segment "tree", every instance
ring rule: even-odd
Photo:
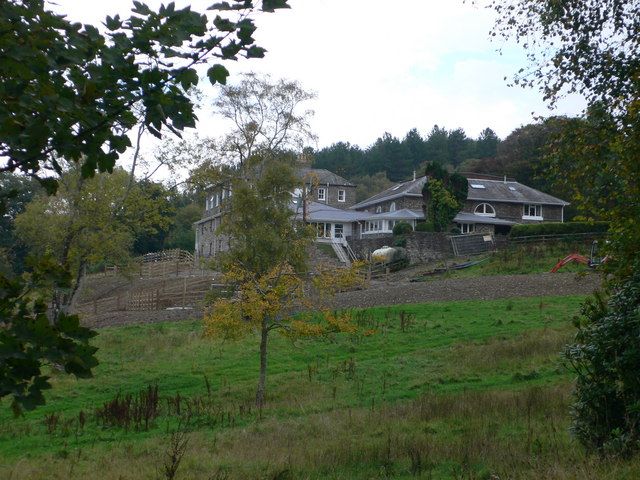
[[[254,43],[255,24],[249,15],[257,8],[253,0],[233,0],[214,4],[209,8],[218,13],[214,18],[192,11],[190,7],[177,10],[173,2],[154,11],[142,2],[135,2],[130,18],[106,17],[104,34],[91,24],[75,24],[47,10],[44,0],[12,0],[3,3],[0,21],[0,137],[0,172],[20,171],[38,179],[50,194],[59,187],[55,176],[63,173],[62,159],[78,163],[82,179],[93,176],[96,171],[112,172],[119,157],[131,144],[127,133],[139,122],[155,136],[161,136],[163,128],[178,134],[185,128],[195,126],[193,103],[188,93],[199,81],[197,67],[211,61],[235,60],[241,55],[250,58],[262,57],[266,51]],[[55,361],[77,376],[89,376],[96,360],[86,342],[90,334],[78,327],[78,318],[61,312],[53,317],[49,329],[42,328],[47,317],[46,302],[35,297],[42,286],[67,286],[68,265],[51,266],[44,256],[39,264],[34,264],[31,276],[10,280],[0,276],[0,351],[0,398],[11,394],[16,412],[20,407],[31,408],[44,401],[40,391],[48,385],[40,370],[44,363]],[[225,83],[229,72],[221,62],[209,66],[207,75],[211,83]],[[262,10],[268,12],[288,7],[287,0],[262,0]]]
[[[498,147],[500,143],[500,140],[494,131],[490,128],[486,128],[481,132],[479,137],[476,143],[476,149],[477,157],[481,159],[494,157],[496,156]]]
[[[426,161],[437,163],[443,165],[447,163],[449,158],[448,155],[448,133],[445,128],[441,128],[437,125],[434,126],[427,137],[426,142],[426,152],[427,154]]]
[[[62,175],[57,193],[51,196],[42,195],[33,200],[16,219],[16,231],[24,243],[28,245],[32,255],[40,256],[50,252],[60,264],[69,267],[74,273],[69,287],[60,291],[56,301],[62,310],[67,311],[79,286],[85,267],[92,264],[106,262],[124,265],[129,257],[136,239],[166,229],[170,220],[166,212],[167,204],[156,197],[158,185],[139,184],[129,187],[129,175],[124,170],[117,168],[110,174],[100,174],[88,179],[83,178],[78,168],[73,167]]]
[[[582,93],[589,105],[585,123],[571,127],[557,139],[550,156],[550,167],[575,187],[575,200],[584,206],[588,204],[611,224],[609,250],[612,260],[606,267],[613,275],[609,287],[611,298],[597,307],[586,306],[575,343],[565,354],[579,377],[573,407],[573,425],[578,437],[586,446],[606,453],[627,454],[638,448],[637,410],[640,403],[640,391],[637,387],[637,327],[639,307],[637,270],[640,265],[640,226],[637,220],[640,215],[640,161],[640,47],[640,4],[633,0],[542,1],[518,0],[507,5],[496,1],[493,5],[501,16],[494,33],[542,45],[542,50],[532,50],[533,69],[515,80],[525,85],[540,85],[549,101],[554,102],[567,90]],[[605,209],[597,194],[604,191],[606,200],[612,200],[611,208]],[[573,162],[565,163],[559,153],[570,151]]]
[[[637,98],[639,85],[638,81],[640,41],[640,6],[636,0],[572,0],[560,2],[553,0],[518,0],[512,1],[494,0],[489,4],[499,15],[492,35],[521,42],[527,50],[531,69],[522,68],[514,80],[516,84],[528,87],[540,86],[545,95],[545,99],[553,103],[566,91],[581,93],[590,104],[601,102],[613,110],[624,112],[631,100]]]
[[[425,216],[426,221],[433,226],[433,231],[442,232],[448,229],[456,215],[462,208],[467,197],[468,189],[468,183],[465,177],[457,173],[449,174],[441,165],[434,163],[428,163],[425,173],[427,180],[423,189],[423,193]]]
[[[259,379],[256,394],[256,405],[261,410],[265,403],[269,334],[276,330],[295,336],[299,335],[308,336],[321,335],[330,331],[352,331],[349,315],[325,315],[320,318],[314,315],[292,314],[307,305],[308,286],[306,281],[308,248],[315,235],[313,228],[297,222],[293,213],[291,192],[302,184],[295,176],[290,162],[286,162],[279,158],[253,158],[244,165],[242,174],[230,179],[232,195],[229,209],[219,230],[230,237],[230,249],[221,261],[228,282],[236,286],[236,298],[216,300],[205,318],[205,334],[222,341],[238,338],[256,330],[260,339],[259,355],[260,361]],[[334,276],[333,285],[340,283]]]
[[[413,128],[407,133],[402,142],[410,154],[412,164],[414,168],[427,160],[426,142],[420,135],[417,129]]]
[[[239,84],[222,86],[218,97],[214,103],[215,111],[233,124],[233,130],[223,139],[221,147],[233,160],[242,163],[255,154],[259,155],[265,152],[283,151],[290,149],[300,151],[306,142],[315,139],[310,126],[310,120],[313,115],[313,110],[303,108],[305,103],[315,98],[315,94],[304,90],[297,82],[281,79],[275,82],[269,77],[251,73],[244,74]]]
[[[378,138],[374,144],[366,151],[369,167],[369,173],[372,174],[380,171],[384,171],[389,179],[394,182],[403,181],[410,177],[412,173],[412,164],[411,155],[407,147],[397,138],[386,132],[382,137]]]
[[[379,172],[372,175],[364,175],[351,178],[351,181],[356,184],[356,202],[360,202],[386,189],[391,187],[394,183],[389,180],[384,172]]]
[[[0,217],[0,252],[5,252],[0,257],[0,272],[5,275],[10,276],[21,274],[24,270],[26,257],[28,252],[24,244],[15,233],[15,218],[23,212],[29,202],[38,194],[42,193],[38,183],[31,178],[21,175],[3,172],[0,176],[0,191],[4,193],[4,198],[0,198],[3,205],[0,205],[0,212],[4,212]]]
[[[337,142],[328,147],[325,147],[313,153],[313,167],[327,169],[349,179],[355,176],[362,175],[368,171],[365,162],[365,154],[360,147],[356,145],[352,145],[348,142]]]

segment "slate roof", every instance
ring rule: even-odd
[[[355,187],[355,185],[339,175],[325,169],[304,168],[297,168],[298,176],[302,179],[307,178],[310,176],[314,176],[317,180],[318,184]]]
[[[559,205],[565,206],[570,204],[567,202],[515,181],[510,181],[477,179],[469,178],[468,200],[481,201],[487,201],[526,204]],[[481,185],[485,188],[474,188],[473,185]]]
[[[369,215],[365,212],[357,212],[349,210],[345,210],[332,207],[328,205],[312,201],[307,201],[307,213],[306,218],[307,222],[324,222],[347,223],[360,221]],[[302,207],[295,202],[292,202],[292,208],[296,213],[296,219],[301,221],[303,216]]]
[[[424,219],[424,215],[422,211],[417,210],[405,209],[401,209],[393,212],[372,213],[368,213],[368,216],[365,217],[366,220],[375,220],[379,219],[390,220],[417,220]],[[367,213],[366,211],[361,213]]]
[[[371,205],[382,202],[405,196],[418,197],[422,197],[422,189],[426,181],[426,177],[423,176],[414,180],[399,183],[355,205],[349,208],[353,209],[364,208]]]

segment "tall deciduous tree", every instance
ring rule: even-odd
[[[255,154],[259,155],[267,152],[291,150],[301,151],[306,143],[315,139],[309,123],[314,113],[305,104],[315,98],[314,94],[303,89],[297,82],[282,79],[274,81],[269,77],[251,73],[244,75],[238,84],[223,86],[218,97],[214,103],[215,111],[232,123],[232,131],[224,138],[221,147],[232,159],[242,163]]]
[[[53,173],[60,175],[64,170],[59,158],[78,163],[83,178],[92,177],[96,171],[112,172],[119,157],[130,146],[129,131],[139,123],[157,137],[166,129],[178,134],[185,128],[195,126],[194,106],[187,93],[199,80],[197,66],[209,64],[207,75],[211,83],[226,83],[228,71],[221,61],[264,56],[265,50],[255,44],[253,36],[256,28],[251,16],[258,4],[252,0],[231,0],[214,4],[209,9],[217,15],[200,14],[189,7],[177,9],[173,2],[154,10],[141,1],[134,1],[131,15],[126,18],[106,17],[104,34],[95,25],[74,23],[47,10],[44,0],[10,0],[3,3],[0,19],[0,144],[0,172],[20,171],[38,178],[50,194],[56,191],[58,183]],[[78,327],[78,318],[61,313],[47,329],[46,302],[35,298],[38,284],[51,277],[58,286],[67,285],[68,265],[51,265],[43,259],[42,264],[33,266],[34,273],[29,279],[0,277],[0,398],[11,394],[16,410],[43,403],[42,389],[49,387],[41,371],[43,363],[56,362],[68,372],[81,376],[90,375],[96,360],[86,342],[90,334]],[[261,0],[262,11],[288,8],[287,0]]]
[[[306,305],[305,299],[308,293],[306,282],[308,248],[316,233],[312,228],[296,220],[292,206],[292,193],[302,182],[295,176],[291,163],[274,157],[253,158],[243,166],[242,173],[230,179],[232,195],[229,208],[219,231],[229,236],[230,248],[221,261],[228,281],[237,287],[237,298],[219,300],[214,303],[209,314],[205,316],[205,334],[220,340],[233,339],[255,331],[260,338],[259,351],[259,378],[256,393],[256,404],[261,410],[265,402],[269,336],[271,332],[279,330],[291,335],[321,335],[328,331],[339,331],[353,328],[348,315],[326,316],[321,319],[307,315],[293,316],[294,311]]]
[[[611,222],[610,271],[614,274],[609,301],[585,306],[575,344],[568,348],[566,355],[577,375],[577,388],[572,412],[575,432],[586,446],[604,453],[627,454],[637,450],[640,440],[637,411],[640,400],[637,378],[638,338],[636,334],[640,304],[637,269],[640,264],[640,183],[640,44],[640,4],[634,0],[612,0],[552,1],[517,0],[513,2],[493,2],[500,18],[495,31],[508,37],[513,36],[524,42],[534,42],[531,56],[533,68],[515,79],[526,85],[540,85],[552,103],[565,91],[577,91],[587,98],[590,107],[585,123],[570,126],[552,148],[551,167],[577,189],[574,200],[584,205],[589,205]],[[613,200],[607,209],[597,195],[607,190],[605,200]],[[574,160],[569,164],[560,157],[564,151]]]

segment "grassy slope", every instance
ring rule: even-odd
[[[453,278],[474,277],[492,275],[542,273],[550,272],[557,262],[571,253],[579,253],[588,257],[590,250],[590,242],[551,242],[545,243],[514,245],[500,250],[493,254],[485,261],[478,265],[461,270],[453,270],[448,273],[425,278],[427,280],[433,280],[445,277]],[[589,268],[581,264],[571,263],[562,268],[560,272],[588,272]],[[476,258],[457,259],[456,263],[483,257],[486,255],[482,255]]]
[[[377,328],[378,334],[365,338],[335,337],[333,341],[293,344],[275,335],[271,344],[268,385],[269,407],[260,421],[251,407],[257,371],[256,339],[220,347],[200,337],[200,323],[189,322],[103,329],[97,339],[101,362],[94,379],[85,382],[57,376],[46,406],[15,421],[4,404],[0,414],[0,478],[155,478],[168,444],[168,431],[177,426],[176,416],[162,415],[147,432],[98,427],[90,412],[119,392],[137,392],[150,383],[158,383],[164,411],[169,394],[201,399],[207,405],[191,418],[189,447],[180,471],[184,478],[410,478],[414,475],[426,478],[489,478],[489,474],[542,478],[606,478],[633,478],[635,464],[600,464],[583,455],[568,435],[569,377],[559,364],[558,353],[571,334],[570,317],[577,312],[580,297],[548,297],[507,301],[455,302],[370,309],[359,316],[364,328]],[[61,417],[54,433],[47,433],[43,418],[54,413]],[[76,429],[79,410],[89,413],[84,429]],[[402,331],[400,317],[401,310],[412,316]],[[212,396],[206,394],[205,375],[212,385]]]

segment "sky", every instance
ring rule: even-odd
[[[268,50],[266,58],[227,63],[233,83],[241,72],[255,72],[298,81],[306,89],[316,93],[317,98],[307,105],[316,112],[312,124],[318,138],[317,149],[343,140],[366,148],[385,132],[402,138],[410,128],[416,128],[424,137],[435,124],[448,129],[463,128],[468,135],[475,138],[485,127],[491,127],[502,139],[519,126],[532,122],[535,116],[558,114],[577,115],[584,109],[584,101],[578,97],[565,98],[552,112],[547,108],[539,91],[508,86],[508,79],[527,63],[525,52],[513,42],[491,41],[489,33],[494,21],[493,11],[459,0],[290,0],[291,9],[255,16],[258,29],[254,36],[258,44]],[[123,17],[130,9],[131,2],[126,0],[93,1],[71,0],[56,0],[56,10],[65,13],[74,21],[98,23],[108,14],[120,13]],[[208,107],[199,112],[198,135],[217,137],[223,134],[226,127]],[[214,0],[189,2],[201,12]],[[205,90],[210,100],[216,95],[212,87]],[[175,1],[179,7],[187,2]],[[161,3],[149,0],[151,6]]]

